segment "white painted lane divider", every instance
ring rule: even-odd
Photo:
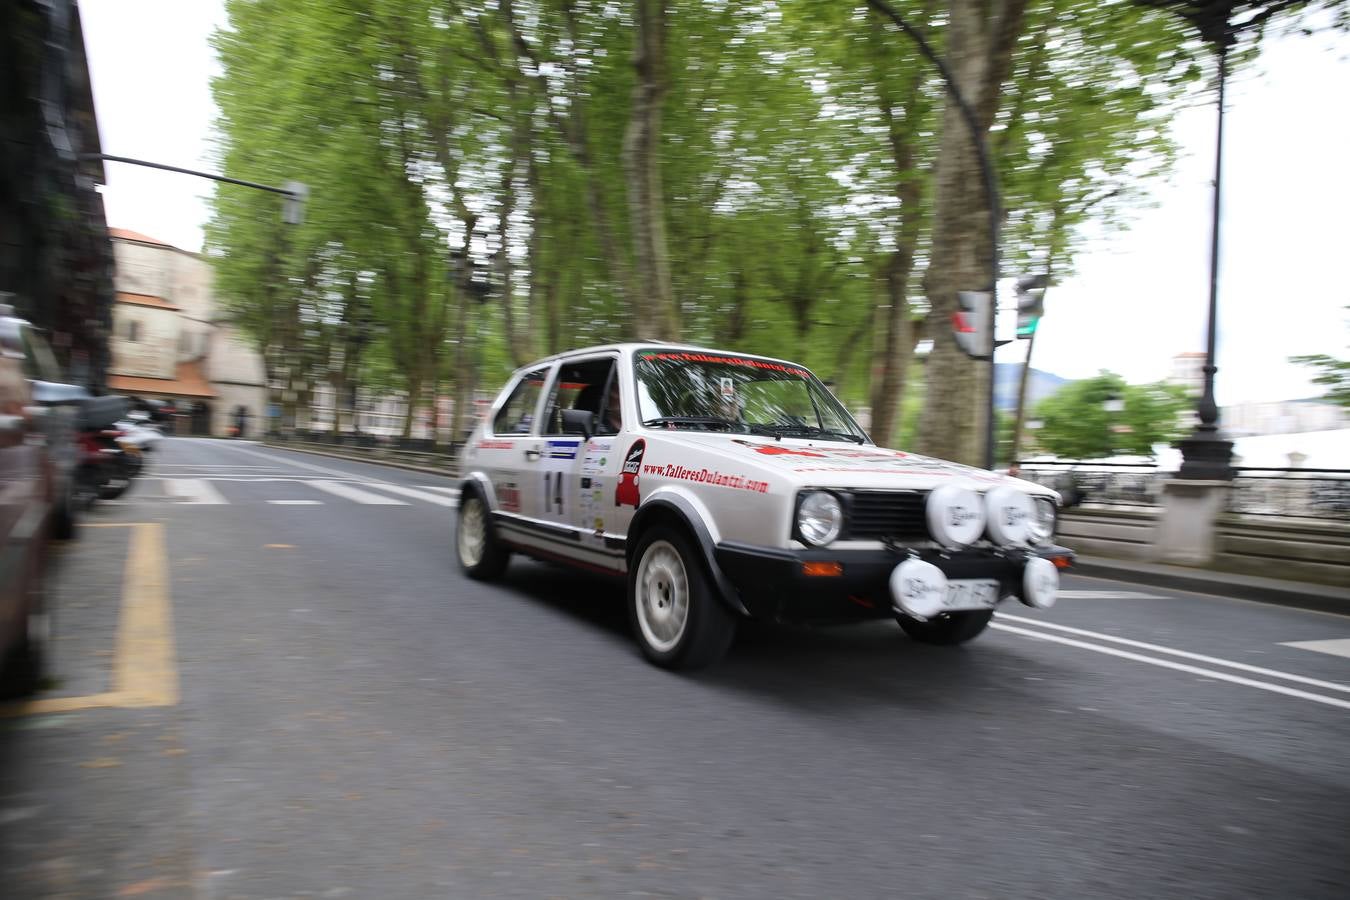
[[[347,484],[334,481],[316,480],[310,480],[305,483],[331,494],[365,505],[388,505],[407,506],[404,501],[358,489]]]
[[[1170,661],[1058,636],[1053,634],[1020,628],[991,622],[991,628],[1040,640],[1048,641],[1147,664],[1184,672],[1206,678],[1228,682],[1345,709],[1350,710],[1350,700],[1315,694],[1282,685],[1259,681],[1231,674]]]
[[[1147,600],[1169,599],[1163,596],[1144,593],[1127,591],[1095,590],[1059,590],[1056,595],[1057,599],[1116,599]]]
[[[208,481],[201,479],[177,478],[166,478],[164,482],[167,493],[171,496],[178,497],[182,503],[201,505],[228,505],[228,501]]]
[[[455,497],[444,496],[385,482],[361,482],[363,487],[374,488],[419,500],[429,503],[449,507],[456,507],[458,504],[457,493]]]
[[[323,505],[323,501],[308,499],[268,499],[267,503],[275,505],[304,506],[319,505]]]
[[[1021,625],[1044,628],[1132,647],[1152,652],[1165,654],[1260,675],[1299,683],[1327,690],[1350,693],[1350,685],[1321,680],[1167,647],[1023,617],[999,613],[996,620],[1015,622]]]

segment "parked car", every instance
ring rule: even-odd
[[[18,342],[19,330],[5,326],[13,320],[6,309],[0,308],[0,697],[27,694],[36,688],[41,674],[41,652],[45,630],[43,591],[48,517],[54,489],[53,472],[40,409],[35,403],[33,388],[25,374],[25,350]]]
[[[590,348],[542,359],[515,372],[465,446],[456,548],[460,565],[471,578],[499,577],[514,553],[626,577],[628,611],[635,639],[650,661],[673,669],[706,666],[726,652],[740,618],[831,623],[894,616],[912,639],[935,644],[961,644],[984,630],[997,603],[1015,598],[1035,608],[1054,604],[1059,569],[1071,565],[1073,553],[1053,543],[1059,497],[1052,489],[994,473],[875,445],[837,399],[805,367],[788,361],[697,347],[637,343]]]
[[[60,367],[42,335],[26,321],[14,316],[12,308],[0,304],[0,342],[18,365],[29,385],[31,404],[29,416],[38,434],[33,438],[43,443],[51,483],[51,503],[49,530],[51,536],[63,539],[75,538],[76,500],[76,471],[81,457],[77,432],[81,411],[92,397],[87,388],[64,382]]]

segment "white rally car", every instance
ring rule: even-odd
[[[1053,544],[1059,495],[1038,485],[982,470],[876,446],[825,386],[800,364],[745,354],[649,342],[598,347],[559,354],[517,370],[466,443],[456,546],[460,563],[471,578],[500,576],[513,552],[627,578],[627,603],[635,637],[649,660],[670,668],[694,668],[716,661],[730,645],[738,618],[822,623],[895,616],[909,636],[926,643],[957,644],[983,631],[996,604],[1012,597],[1039,609],[1054,604],[1059,570],[1072,564],[1072,552]]]

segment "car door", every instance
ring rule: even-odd
[[[610,351],[562,359],[551,383],[542,419],[542,454],[536,478],[540,498],[538,532],[551,543],[550,550],[586,564],[612,571],[622,569],[622,546],[610,534],[611,506],[607,501],[605,473],[617,429],[605,418],[607,390],[617,377],[618,352]],[[583,412],[589,434],[582,433],[576,412]]]
[[[482,435],[474,448],[476,463],[491,479],[497,503],[495,510],[509,521],[537,517],[542,505],[542,490],[535,488],[536,474],[542,455],[538,424],[545,386],[554,366],[545,365],[521,374],[505,394],[505,398],[493,410]]]

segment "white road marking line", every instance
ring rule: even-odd
[[[157,463],[157,467],[168,468],[182,468],[208,470],[209,469],[276,469],[276,466],[265,466],[241,464],[218,465],[196,464],[187,464]]]
[[[339,470],[332,468],[286,458],[281,458],[257,451],[227,444],[230,450],[268,460],[273,463],[320,472],[332,476],[336,476],[346,479],[363,477],[350,471]],[[357,465],[363,464],[357,461]]]
[[[323,505],[323,501],[318,500],[296,499],[269,499],[266,503],[277,505],[303,506],[318,505]]]
[[[1091,590],[1062,590],[1057,593],[1058,599],[1169,599],[1162,596],[1128,591]]]
[[[180,502],[198,505],[225,505],[229,503],[215,488],[206,481],[201,479],[179,478],[169,478],[164,481],[165,487],[170,496],[180,497]]]
[[[362,482],[363,486],[371,487],[434,504],[449,507],[455,507],[459,504],[457,497],[443,496],[384,482]]]
[[[1235,669],[1269,677],[1292,681],[1324,689],[1350,693],[1350,685],[1335,683],[1236,662],[1167,647],[1027,618],[999,613],[997,619],[1015,622],[1020,624],[1041,627],[1142,649]]]
[[[1322,640],[1291,642],[1285,642],[1280,645],[1284,646],[1343,657],[1350,658],[1350,639],[1332,639],[1330,640]]]
[[[407,506],[404,501],[376,494],[353,487],[347,484],[332,481],[312,480],[304,482],[314,487],[340,497],[365,505],[390,505]]]
[[[1228,682],[1345,709],[1350,710],[1350,700],[1324,696],[1280,685],[1263,682],[1226,673],[1156,658],[1040,632],[995,623],[991,623],[991,628],[1040,640],[1058,643],[1103,654],[1184,672],[1207,678]]]

